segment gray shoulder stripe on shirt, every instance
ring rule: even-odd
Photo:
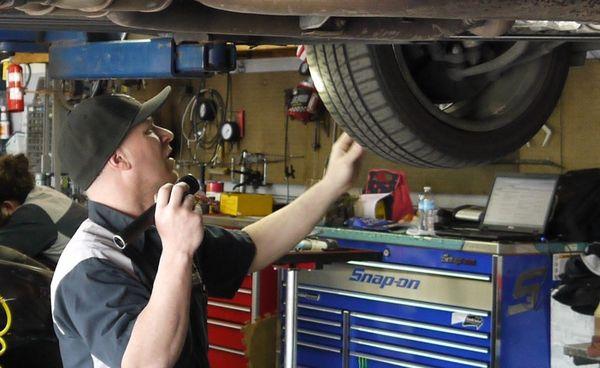
[[[112,238],[113,234],[109,231],[92,222],[88,219],[82,223],[80,227],[66,247],[63,252],[55,270],[51,285],[51,292],[52,310],[56,290],[61,280],[81,262],[90,258],[96,258],[108,260],[137,279],[133,266],[132,261],[113,245]]]

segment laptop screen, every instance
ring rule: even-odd
[[[498,176],[495,181],[491,192],[482,226],[488,228],[537,233],[543,233],[553,204],[554,194],[558,176],[552,175],[511,175],[507,176]]]

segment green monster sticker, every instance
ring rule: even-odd
[[[367,358],[363,357],[358,357],[358,368],[368,368],[368,362]]]

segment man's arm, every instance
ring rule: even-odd
[[[203,239],[202,222],[202,217],[193,211],[193,196],[189,195],[182,201],[187,185],[181,183],[176,185],[168,184],[162,187],[157,196],[155,220],[157,228],[163,244],[163,249],[149,302],[136,319],[122,362],[122,367],[171,367],[177,362],[184,344],[188,329],[191,292],[192,260],[193,255]]]
[[[256,246],[256,255],[250,268],[250,272],[255,272],[267,266],[279,258],[286,254],[310,232],[323,216],[330,205],[342,194],[350,188],[356,165],[364,150],[345,133],[333,144],[327,171],[324,178],[291,203],[278,211],[243,229],[252,239]]]

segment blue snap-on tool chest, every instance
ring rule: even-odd
[[[564,244],[505,244],[433,238],[419,238],[401,235],[323,228],[317,228],[320,237],[337,239],[341,246],[351,248],[377,249],[384,253],[383,262],[354,262],[326,265],[322,270],[298,272],[297,317],[297,367],[341,367],[368,368],[391,367],[449,367],[550,368],[550,290],[552,286],[552,253],[566,250]],[[582,245],[571,244],[569,250],[579,250]]]

